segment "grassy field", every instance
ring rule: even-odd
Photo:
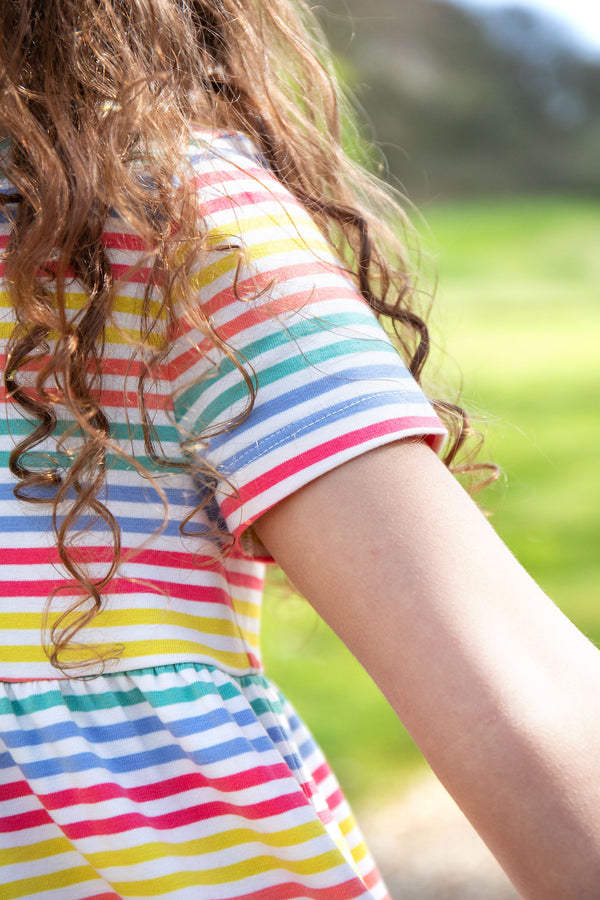
[[[600,643],[600,478],[597,471],[600,440],[600,253],[600,211],[596,203],[542,198],[486,202],[480,201],[423,209],[430,231],[424,231],[423,242],[440,277],[433,327],[439,349],[433,366],[440,382],[463,386],[463,403],[476,414],[485,413],[486,446],[483,457],[499,463],[504,478],[483,497],[496,527],[525,566],[572,619],[594,640]],[[379,693],[349,653],[300,599],[294,597],[276,572],[266,598],[264,647],[268,670],[306,718],[355,802],[400,784],[422,764],[420,756]]]

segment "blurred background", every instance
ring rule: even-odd
[[[415,204],[408,212],[419,232],[426,290],[437,284],[432,326],[436,346],[428,375],[441,393],[462,389],[462,401],[487,435],[482,456],[501,465],[503,478],[481,498],[495,526],[530,573],[593,641],[600,643],[600,479],[598,475],[600,424],[600,8],[594,0],[529,0],[518,5],[500,0],[322,0],[316,10],[335,52],[339,71],[357,102],[364,135],[376,145],[370,164]],[[360,819],[395,900],[505,900],[516,896],[430,777],[416,748],[358,664],[277,572],[273,572],[265,610],[265,654],[269,671],[307,720],[332,763]]]

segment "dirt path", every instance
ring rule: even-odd
[[[399,798],[376,809],[372,807],[359,812],[359,820],[365,836],[385,878],[393,900],[518,900],[518,895],[490,853],[449,796],[433,775],[426,775],[414,784]]]

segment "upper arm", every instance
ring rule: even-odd
[[[435,455],[423,443],[403,441],[374,450],[332,471],[276,505],[254,524],[259,536],[296,585],[336,631],[378,683],[441,778],[528,897],[566,897],[560,878],[574,877],[563,857],[576,839],[579,859],[586,860],[584,875],[600,877],[600,813],[587,814],[591,801],[600,810],[600,788],[596,779],[600,734],[600,655],[532,581]],[[584,889],[575,896],[594,897]]]

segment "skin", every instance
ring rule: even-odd
[[[289,577],[367,669],[419,745],[430,765],[492,850],[523,897],[542,900],[594,900],[600,893],[600,653],[564,616],[522,568],[460,486],[426,445],[407,439],[369,452],[317,479],[267,512],[255,524],[255,531]]]

